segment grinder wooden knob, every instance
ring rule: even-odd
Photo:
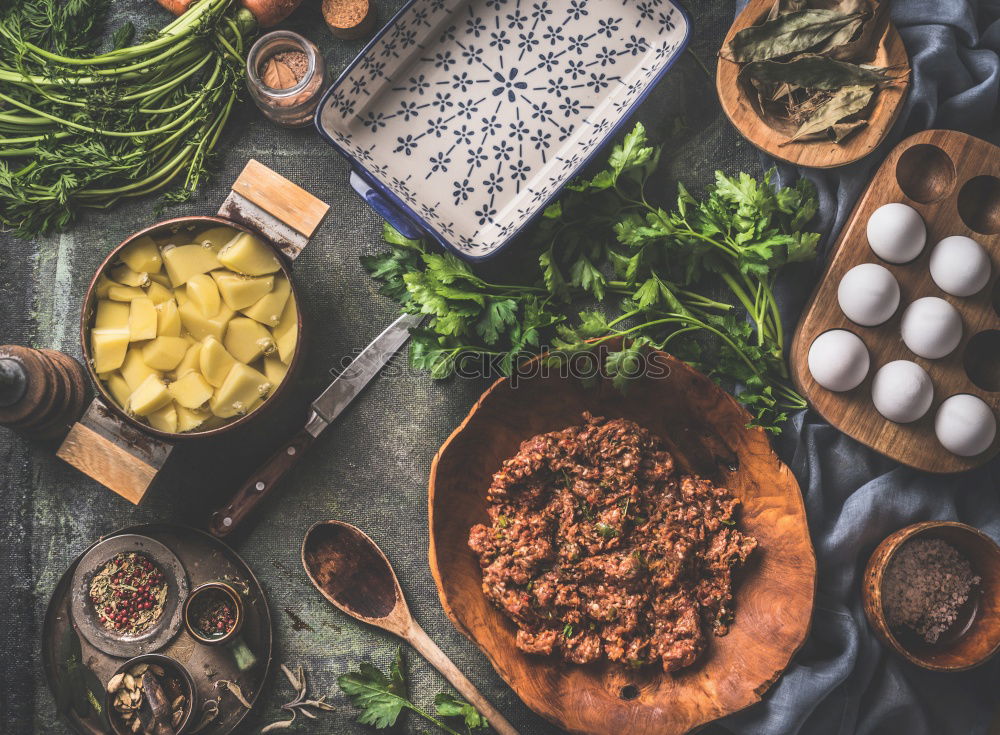
[[[83,412],[87,393],[86,375],[81,365],[71,357],[55,350],[41,350],[15,345],[0,346],[0,424],[33,439],[50,439],[62,435]]]

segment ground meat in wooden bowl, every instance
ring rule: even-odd
[[[660,662],[666,672],[692,665],[707,646],[707,631],[724,636],[732,619],[732,575],[756,546],[756,540],[736,529],[733,515],[738,502],[730,492],[700,477],[680,474],[661,440],[636,423],[623,419],[607,420],[584,414],[584,424],[534,437],[522,443],[518,454],[503,463],[487,493],[490,524],[472,527],[468,544],[481,560],[484,593],[517,624],[516,646],[529,653],[558,655],[568,661],[581,664],[606,659],[638,666]]]

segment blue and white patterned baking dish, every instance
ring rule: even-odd
[[[543,209],[621,125],[682,52],[689,36],[689,18],[671,0],[411,0],[398,12],[326,93],[316,113],[317,130],[352,163],[351,184],[375,210],[409,238],[429,236],[468,259],[481,259],[499,252]]]

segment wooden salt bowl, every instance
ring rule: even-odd
[[[532,710],[565,730],[580,734],[678,735],[757,702],[782,673],[809,631],[815,591],[816,564],[799,487],[791,472],[772,451],[764,430],[746,427],[751,418],[737,402],[705,376],[665,353],[653,353],[648,364],[668,376],[640,378],[624,396],[605,379],[588,389],[577,380],[552,374],[498,380],[481,398],[436,455],[431,471],[429,492],[430,564],[443,607],[455,626],[482,650],[496,670]],[[740,523],[760,544],[736,582],[736,618],[728,636],[712,639],[702,660],[689,669],[670,675],[655,666],[634,670],[615,664],[573,665],[551,658],[524,653],[515,647],[515,626],[483,595],[479,561],[466,544],[471,526],[487,521],[485,493],[502,461],[515,454],[521,442],[537,434],[579,424],[584,410],[600,416],[630,418],[661,437],[683,471],[700,473],[731,489],[741,501]]]
[[[911,525],[893,533],[879,544],[867,563],[862,585],[863,606],[869,622],[883,643],[912,664],[934,671],[963,671],[985,663],[1000,649],[1000,546],[979,530],[962,523],[947,521],[930,521]],[[945,632],[936,644],[906,640],[892,631],[886,620],[882,603],[882,586],[886,568],[900,547],[917,536],[924,538],[939,538],[950,544],[969,560],[974,573],[981,577],[980,585],[963,608],[951,630]]]

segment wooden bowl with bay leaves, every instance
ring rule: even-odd
[[[592,386],[558,374],[522,373],[516,380],[501,379],[488,389],[434,457],[429,483],[430,564],[444,610],[457,628],[483,651],[498,673],[534,712],[573,734],[679,735],[757,702],[782,673],[807,636],[813,608],[817,567],[799,487],[792,473],[776,456],[763,429],[747,427],[751,416],[711,380],[670,355],[652,352],[647,363],[667,377],[638,377],[623,395],[603,376]],[[552,657],[524,653],[515,646],[516,626],[484,596],[479,561],[467,544],[471,527],[488,521],[485,494],[502,462],[517,453],[521,442],[535,435],[579,424],[584,410],[601,417],[631,419],[661,437],[683,472],[700,474],[731,490],[742,501],[738,516],[742,529],[756,538],[759,544],[735,583],[735,620],[727,636],[711,637],[708,648],[695,665],[669,675],[656,665],[637,669],[606,662],[578,666]]]
[[[797,128],[788,121],[765,121],[751,85],[741,78],[742,65],[719,55],[716,77],[717,92],[723,109],[730,121],[749,142],[772,157],[792,164],[816,168],[834,168],[852,163],[871,153],[885,139],[899,115],[909,87],[909,59],[901,38],[888,17],[888,0],[876,0],[876,16],[872,21],[871,31],[878,39],[872,59],[856,59],[851,62],[896,69],[899,77],[896,83],[880,90],[867,114],[869,123],[838,143],[830,140],[789,141]],[[724,50],[738,32],[764,21],[777,0],[751,0],[733,23],[722,45]],[[836,8],[843,0],[822,0],[809,6]]]

